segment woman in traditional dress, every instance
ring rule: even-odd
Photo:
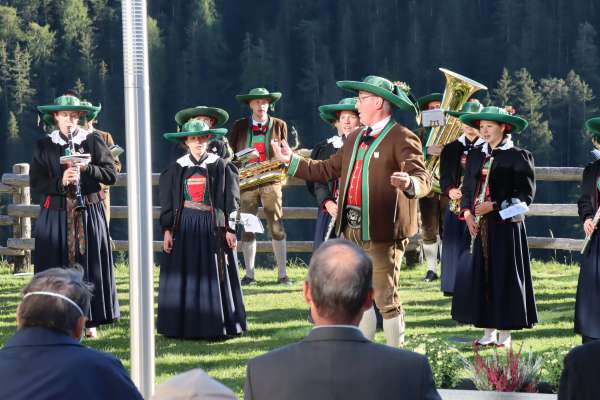
[[[454,291],[454,284],[457,269],[465,265],[463,258],[469,249],[470,237],[468,229],[464,219],[460,218],[460,203],[462,195],[462,181],[469,151],[486,143],[479,136],[479,130],[463,123],[462,125],[463,134],[456,140],[444,146],[440,156],[440,185],[442,192],[450,198],[449,206],[444,219],[442,242],[443,242],[441,258],[441,289],[445,295],[452,295]],[[450,111],[449,114],[457,118],[464,114],[480,112],[482,106],[475,98],[464,104],[460,111]]]
[[[47,126],[56,128],[49,135],[37,141],[34,152],[30,175],[32,190],[40,194],[42,207],[35,225],[36,248],[33,257],[35,273],[51,268],[79,264],[84,268],[85,280],[95,285],[87,324],[88,336],[96,337],[96,326],[113,322],[120,317],[113,266],[113,260],[108,226],[102,202],[101,184],[112,185],[116,180],[114,160],[108,148],[99,135],[90,133],[78,126],[79,118],[95,108],[83,104],[76,96],[64,95],[55,99],[52,105],[39,106],[38,110]],[[81,154],[89,154],[89,163],[78,166],[61,163],[61,156],[74,156]]]
[[[360,123],[356,106],[357,98],[343,98],[339,103],[320,106],[319,109],[321,119],[330,124],[337,130],[336,135],[318,143],[314,147],[311,153],[311,159],[320,160],[324,160],[328,159],[338,151],[343,145],[347,135],[360,127]],[[328,232],[332,217],[334,220],[337,214],[338,179],[328,183],[310,182],[306,183],[309,191],[316,199],[319,206],[313,245],[313,249],[316,250],[324,240]],[[330,232],[330,238],[335,237],[335,234]]]
[[[532,327],[538,320],[530,268],[530,261],[523,213],[518,211],[533,201],[535,190],[534,161],[530,152],[514,146],[510,134],[527,128],[527,121],[510,113],[506,109],[490,106],[482,109],[480,113],[468,114],[459,117],[462,122],[480,130],[480,135],[487,142],[479,149],[470,152],[463,181],[462,212],[473,240],[469,268],[460,269],[456,278],[452,307],[452,318],[460,322],[472,324],[485,330],[483,337],[475,341],[474,345],[494,345],[502,347],[511,345],[511,331]],[[500,212],[507,218],[502,218]]]
[[[227,261],[223,249],[225,242],[231,249],[235,247],[235,234],[228,228],[226,212],[226,166],[224,161],[216,155],[207,151],[209,140],[221,138],[228,130],[220,128],[211,129],[205,121],[192,119],[185,123],[179,132],[164,134],[166,139],[184,143],[189,152],[171,165],[160,176],[161,227],[164,233],[164,250],[166,254],[161,265],[159,288],[157,328],[158,332],[168,337],[191,339],[216,339],[243,333],[246,329],[245,312],[236,267]]]
[[[600,339],[600,242],[596,227],[592,222],[598,210],[600,203],[600,160],[596,160],[585,167],[581,187],[582,193],[577,203],[579,216],[582,222],[585,235],[591,237],[584,253],[580,270],[576,297],[575,312],[575,332],[581,335],[583,343]],[[590,119],[586,123],[586,128],[591,133],[594,146],[600,149],[600,117]]]

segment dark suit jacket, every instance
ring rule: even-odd
[[[98,399],[143,399],[132,382],[120,361],[114,356],[85,347],[69,336],[49,329],[35,327],[19,330],[0,351],[0,375],[2,379],[0,386],[0,399],[22,400],[79,399],[93,400]]]
[[[600,387],[598,384],[598,366],[600,363],[600,341],[594,341],[574,348],[569,352],[565,358],[564,367],[560,380],[558,398],[560,400],[595,400],[600,399]]]
[[[440,399],[434,384],[431,370],[426,357],[412,352],[374,343],[365,338],[359,330],[351,327],[322,327],[313,329],[303,341],[273,351],[251,360],[248,365],[244,392],[246,400],[276,399],[281,400],[304,399],[318,400],[387,399]]]

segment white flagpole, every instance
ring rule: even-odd
[[[154,391],[155,361],[153,287],[153,243],[151,146],[147,28],[147,6],[145,0],[122,0],[124,78],[126,141],[128,218],[130,285],[130,331],[131,353],[131,376],[144,398],[150,398]]]

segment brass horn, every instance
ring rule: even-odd
[[[460,111],[464,105],[474,93],[480,90],[487,90],[487,86],[444,68],[438,68],[446,76],[446,84],[440,108],[446,111]],[[447,115],[446,125],[433,127],[426,143],[427,147],[438,144],[445,145],[457,139],[461,134],[462,130],[462,126],[458,118]],[[431,155],[425,161],[425,166],[432,176],[432,190],[437,193],[441,193],[439,168],[440,164],[440,157]]]

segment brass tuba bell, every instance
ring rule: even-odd
[[[440,108],[446,111],[459,111],[474,93],[482,89],[487,90],[487,87],[482,84],[444,68],[438,68],[446,76],[446,84]],[[457,139],[461,134],[462,130],[462,126],[458,118],[448,115],[445,125],[433,127],[426,143],[426,147],[439,144],[445,145]],[[441,193],[439,168],[440,164],[440,156],[427,156],[425,162],[425,166],[432,176],[432,190],[437,193]]]

